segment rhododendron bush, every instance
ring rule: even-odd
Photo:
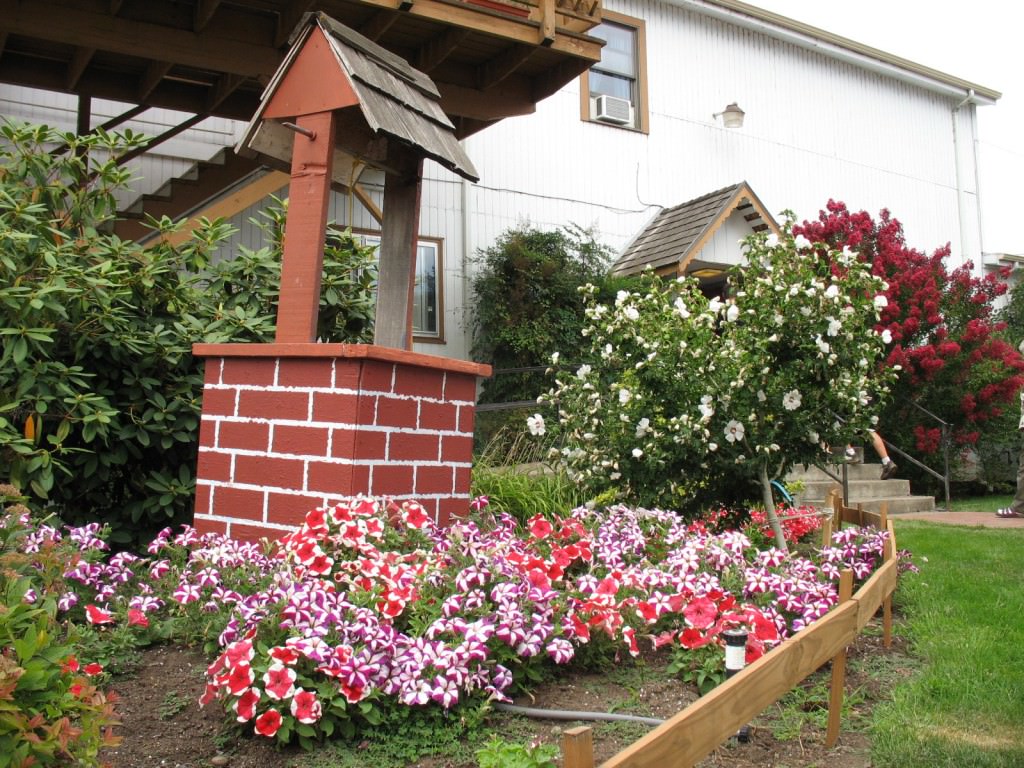
[[[974,445],[987,423],[1007,409],[1016,410],[1016,394],[1024,383],[1024,361],[1014,347],[999,336],[1005,325],[994,317],[994,301],[1006,292],[1006,270],[976,278],[972,262],[950,271],[945,265],[950,253],[949,243],[928,254],[907,245],[901,223],[883,209],[876,220],[864,211],[853,213],[842,202],[830,201],[816,220],[794,227],[794,231],[831,249],[847,247],[857,253],[887,285],[884,294],[887,300],[875,328],[887,337],[885,364],[901,367],[900,377],[893,390],[895,395],[883,414],[882,432],[890,441],[921,454],[934,454],[942,449],[940,424],[912,404],[924,407],[951,425],[951,441],[960,445]],[[830,259],[824,248],[820,257]]]
[[[665,646],[693,654],[721,644],[723,630],[740,626],[748,631],[747,657],[752,660],[829,610],[836,603],[839,568],[852,567],[860,578],[868,575],[880,559],[885,533],[846,529],[815,560],[755,548],[744,533],[720,529],[714,520],[685,523],[676,513],[617,506],[601,509],[580,508],[558,517],[533,517],[523,529],[509,516],[492,514],[480,498],[470,516],[441,529],[433,524],[418,504],[360,497],[308,513],[303,527],[282,539],[272,552],[186,527],[178,534],[166,530],[149,547],[148,558],[121,553],[103,561],[103,541],[91,527],[65,531],[39,526],[28,547],[63,545],[76,551],[66,573],[69,586],[61,601],[67,615],[101,632],[126,631],[145,635],[164,622],[207,619],[204,631],[215,633],[218,649],[208,671],[203,704],[221,703],[233,719],[255,734],[310,746],[322,736],[355,736],[361,728],[382,722],[396,708],[449,710],[457,706],[507,699],[545,667],[572,663],[579,651],[626,656]]]

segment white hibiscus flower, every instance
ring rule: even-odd
[[[727,442],[734,443],[743,440],[745,433],[745,428],[743,424],[736,420],[730,420],[726,426],[724,432]]]
[[[531,435],[538,436],[544,435],[546,430],[544,419],[542,415],[537,413],[527,418],[527,423],[528,429]]]
[[[794,389],[784,394],[782,402],[785,409],[789,411],[793,411],[800,407],[802,400],[802,394],[796,389]]]

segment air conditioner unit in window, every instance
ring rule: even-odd
[[[628,100],[606,95],[596,97],[594,116],[595,120],[624,125],[632,123],[631,113],[632,105]]]

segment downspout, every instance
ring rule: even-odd
[[[469,183],[467,179],[461,177],[460,198],[462,217],[462,229],[461,233],[462,241],[461,267],[462,273],[462,294],[461,305],[463,314],[460,325],[463,329],[471,328],[466,315],[469,309],[471,283],[469,274],[470,234],[470,213],[468,209],[469,201]],[[471,337],[462,356],[466,359],[471,359],[470,354],[472,343]],[[481,383],[478,381],[478,391]]]
[[[960,235],[961,261],[966,261],[968,252],[968,244],[965,223],[965,215],[964,192],[961,174],[960,144],[959,129],[959,112],[964,105],[972,101],[975,94],[973,89],[969,89],[966,97],[954,107],[951,114],[953,134],[955,178],[957,198],[958,220]]]

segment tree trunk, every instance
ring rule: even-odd
[[[775,537],[776,547],[787,553],[788,549],[776,511],[771,482],[767,470],[767,461],[762,461],[760,468],[760,478],[762,489],[763,502],[765,506],[767,518],[770,524]]]

